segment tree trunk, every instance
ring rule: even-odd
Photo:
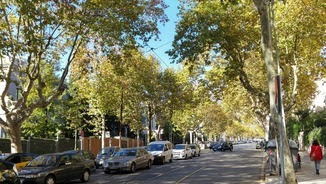
[[[262,35],[261,40],[261,45],[265,63],[266,64],[268,80],[269,94],[270,110],[271,116],[270,120],[272,125],[275,122],[277,125],[277,118],[278,116],[276,111],[276,107],[274,99],[275,99],[275,90],[274,77],[276,73],[277,66],[273,59],[272,31],[270,21],[271,23],[270,16],[270,11],[269,6],[270,0],[253,0],[258,10],[260,18]],[[281,140],[283,144],[284,153],[285,179],[285,183],[290,184],[297,183],[295,174],[294,169],[292,163],[292,159],[286,134],[286,130],[284,121],[284,117],[281,124],[282,128],[281,133],[283,133],[283,140]],[[271,126],[269,130],[273,129]],[[276,138],[280,138],[277,135]]]
[[[137,130],[137,147],[141,146],[139,144],[139,130]]]
[[[102,118],[102,129],[101,144],[101,145],[102,150],[105,146],[105,116],[103,113]]]
[[[21,139],[21,128],[20,124],[13,123],[10,129],[10,132],[8,132],[8,135],[11,141],[11,153],[19,153],[23,152],[22,148]]]
[[[121,134],[122,136],[122,131],[123,115],[123,111],[124,107],[123,100],[124,96],[123,89],[121,91],[121,95],[120,110],[120,120],[119,135],[119,147],[123,146],[122,145]]]
[[[152,107],[150,102],[148,105],[148,145],[151,141],[152,134],[151,130],[153,128],[151,127],[152,115]]]

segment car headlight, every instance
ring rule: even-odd
[[[123,162],[122,165],[125,166],[129,166],[130,164],[130,162]]]
[[[103,165],[103,167],[108,167],[108,162],[104,162]]]
[[[163,155],[161,153],[156,155],[159,156],[159,157]]]

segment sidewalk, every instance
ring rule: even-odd
[[[301,157],[301,167],[296,174],[297,179],[299,184],[326,184],[326,159],[324,158],[321,162],[320,175],[316,175],[315,172],[315,166],[313,161],[310,161],[309,154],[308,152],[299,152],[299,153]],[[278,176],[270,176],[268,172],[266,172],[265,175],[265,184],[277,184],[278,182]]]

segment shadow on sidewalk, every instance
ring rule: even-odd
[[[321,162],[320,173],[320,175],[317,175],[316,172],[314,162],[310,160],[309,153],[305,151],[300,151],[299,153],[301,157],[301,167],[296,173],[297,180],[299,184],[326,184],[326,161],[325,157]],[[268,171],[268,165],[266,168],[266,178],[264,184],[277,184],[278,182],[278,176],[276,175],[270,176],[269,172]]]
[[[325,157],[321,162],[320,175],[317,175],[316,173],[315,166],[314,162],[310,160],[309,153],[304,151],[299,153],[301,156],[301,167],[296,174],[298,182],[298,183],[307,184],[326,184],[326,166]]]

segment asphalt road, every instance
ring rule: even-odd
[[[163,165],[153,165],[151,169],[142,169],[138,170],[134,173],[117,173],[105,174],[102,169],[98,169],[95,174],[91,175],[89,183],[96,184],[115,183],[119,184],[136,183],[162,184],[175,183],[207,184],[208,183],[237,183],[235,184],[244,183],[249,184],[260,183],[260,178],[262,163],[262,150],[255,150],[255,144],[249,144],[235,145],[233,152],[228,151],[222,152],[214,152],[210,150],[204,150],[200,157],[194,157],[193,159],[183,160],[176,160],[172,163],[167,163]],[[72,181],[68,184],[81,183],[78,181]]]

